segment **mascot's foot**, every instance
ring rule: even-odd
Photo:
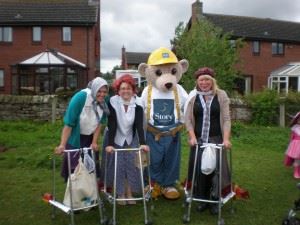
[[[157,199],[160,195],[161,197],[162,192],[161,194],[161,188],[159,184],[155,183],[154,182],[153,187],[151,194],[151,196],[153,199]]]
[[[164,197],[169,200],[175,200],[179,198],[180,198],[180,194],[176,188],[174,187],[164,187],[166,188],[162,188],[161,192]]]

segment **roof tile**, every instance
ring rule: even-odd
[[[251,17],[237,16],[214,14],[204,14],[205,17],[215,25],[221,28],[226,32],[232,32],[233,36],[240,37],[247,39],[269,40],[273,40],[287,42],[300,42],[300,23],[270,19],[268,18],[261,18]]]
[[[13,25],[34,24],[38,25],[51,24],[67,24],[71,25],[76,24],[80,25],[92,24],[96,23],[98,14],[97,11],[97,6],[88,4],[88,0],[47,0],[49,1],[41,0],[37,1],[33,0],[9,0],[11,1],[4,0],[0,0],[0,25]]]

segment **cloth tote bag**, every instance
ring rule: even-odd
[[[77,208],[87,207],[97,202],[97,186],[94,172],[90,173],[88,171],[82,162],[81,157],[77,166],[74,172],[68,179],[67,185],[63,202],[64,204],[65,205],[71,207],[70,192],[70,181],[72,185],[72,197],[73,209],[79,209]]]

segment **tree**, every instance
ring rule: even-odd
[[[231,36],[229,33],[225,33],[220,29],[205,19],[201,19],[192,25],[188,31],[181,21],[175,30],[175,36],[171,43],[178,58],[186,58],[189,62],[189,69],[185,75],[183,75],[181,82],[186,90],[190,90],[194,88],[195,84],[193,76],[193,73],[200,67],[208,66],[214,69],[216,73],[216,78],[220,87],[230,93],[233,89],[234,85],[234,79],[238,76],[239,72],[235,66],[239,60],[238,53],[239,50],[242,46],[242,40],[238,39],[233,42],[230,40]]]
[[[121,70],[122,69],[121,65],[115,65],[112,70],[112,72],[114,75],[116,70]]]
[[[115,79],[115,72],[116,70],[120,70],[121,68],[121,66],[119,65],[115,65],[111,71],[112,72],[107,71],[106,73],[102,73],[102,75],[101,75],[108,83],[110,85],[112,84],[114,79]]]

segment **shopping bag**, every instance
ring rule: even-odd
[[[211,146],[207,146],[203,151],[202,155],[201,164],[201,169],[202,173],[208,175],[212,173],[215,169],[216,167],[216,149]]]
[[[91,156],[89,154],[88,150],[86,149],[83,150],[84,156],[84,158],[83,163],[85,167],[89,173],[93,172],[95,169],[95,163]]]
[[[73,209],[76,209],[89,206],[97,202],[97,189],[94,171],[93,173],[89,173],[82,161],[80,157],[79,160],[77,167],[76,167],[74,172],[68,179],[68,180],[64,197],[63,204],[67,206],[71,207],[70,184],[71,182],[72,188],[72,197]]]

